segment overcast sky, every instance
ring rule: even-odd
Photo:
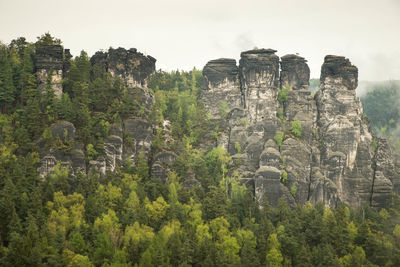
[[[34,42],[36,37],[48,31],[62,40],[65,48],[70,48],[75,57],[83,49],[91,55],[97,50],[115,47],[135,48],[157,59],[157,67],[166,70],[180,69],[189,70],[195,67],[201,70],[208,60],[224,57],[239,59],[241,51],[257,48],[275,48],[279,56],[291,53],[298,53],[308,60],[312,77],[319,77],[321,64],[325,55],[332,54],[347,56],[359,69],[359,75],[361,80],[375,80],[400,79],[400,0],[248,0],[244,1],[232,0],[92,0],[0,0],[0,41],[7,43],[21,35]]]

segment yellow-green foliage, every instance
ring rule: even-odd
[[[166,216],[167,211],[169,207],[169,204],[164,200],[165,199],[161,196],[154,201],[150,203],[147,199],[145,206],[147,216],[152,220],[156,222],[158,222]]]
[[[288,175],[286,171],[284,170],[282,171],[282,175],[281,179],[282,183],[286,184]]]
[[[291,130],[292,134],[298,137],[301,137],[302,135],[302,125],[300,121],[298,120],[296,120],[291,122]]]
[[[235,142],[235,148],[237,153],[240,154],[241,152],[241,147],[239,142]]]
[[[276,132],[276,135],[275,133],[274,139],[279,148],[282,146],[282,143],[284,139],[284,133],[282,132],[278,132],[280,131]]]
[[[290,86],[286,85],[284,88],[280,89],[278,87],[278,100],[282,105],[286,100],[287,102],[288,97],[289,89],[290,91]]]
[[[84,197],[80,194],[76,193],[69,195],[65,196],[62,192],[55,192],[54,195],[54,200],[47,203],[47,208],[50,213],[47,225],[52,233],[56,234],[58,232],[62,233],[65,236],[69,232],[76,229],[80,229],[81,227],[87,225],[84,218],[85,206],[84,208],[85,202]]]
[[[290,191],[293,197],[295,197],[297,192],[297,185],[295,184],[293,184],[290,189]]]

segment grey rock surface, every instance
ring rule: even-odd
[[[71,175],[75,175],[80,172],[85,173],[86,169],[85,155],[81,145],[77,144],[75,138],[75,134],[76,130],[73,124],[67,121],[60,121],[51,125],[50,129],[52,133],[53,139],[56,143],[66,145],[67,150],[57,146],[43,147],[40,152],[41,160],[38,169],[39,177],[44,179],[53,172],[55,166],[58,164],[68,169]]]
[[[51,87],[54,91],[54,93],[57,98],[61,98],[62,92],[62,83],[64,64],[64,51],[62,45],[47,45],[36,48],[36,50],[34,63],[39,83],[39,90],[42,94],[46,94],[48,84],[49,76],[51,76],[50,80],[51,82]],[[68,50],[67,59],[70,52]]]
[[[177,156],[174,152],[165,151],[159,153],[154,157],[153,162],[151,169],[151,177],[154,178],[159,179],[164,182],[167,180],[168,174],[171,171],[174,164],[176,160]]]
[[[153,135],[153,126],[148,119],[148,115],[154,102],[154,97],[147,87],[150,79],[155,70],[155,65],[156,59],[150,56],[147,56],[139,52],[134,48],[128,49],[120,48],[115,49],[111,48],[106,52],[100,51],[95,53],[90,60],[92,65],[110,73],[112,77],[120,77],[124,83],[127,89],[123,97],[140,109],[145,108],[141,114],[132,114],[122,121],[122,125],[118,125],[111,128],[109,135],[104,142],[104,157],[106,169],[114,171],[117,165],[121,165],[129,159],[133,164],[139,153],[144,153],[147,157],[151,150]],[[104,163],[93,162],[93,166],[99,166],[103,170]]]
[[[235,167],[241,174],[243,183],[254,186],[256,200],[261,202],[265,199],[275,206],[280,198],[285,198],[292,207],[295,203],[302,204],[308,201],[314,204],[320,202],[328,206],[334,207],[343,203],[355,208],[366,202],[375,207],[384,207],[393,192],[399,192],[400,176],[396,168],[390,145],[384,140],[379,140],[377,150],[373,152],[373,137],[369,129],[368,121],[363,116],[361,103],[354,93],[358,83],[358,70],[345,57],[329,55],[325,57],[321,70],[320,87],[314,98],[309,89],[310,71],[305,59],[296,55],[286,55],[280,60],[273,49],[258,49],[242,52],[238,68],[234,60],[222,59],[211,61],[203,68],[204,89],[201,95],[207,109],[221,125],[225,126],[217,144],[222,144],[232,156]],[[301,136],[294,136],[291,130],[292,121],[299,121],[302,126]],[[218,116],[218,104],[222,101],[226,101],[229,112],[227,116]],[[278,101],[278,87],[289,89],[287,97],[282,103]],[[283,139],[280,148],[276,143],[278,134],[283,132]],[[241,154],[237,154],[237,145],[241,148]]]

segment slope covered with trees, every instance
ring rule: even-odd
[[[399,129],[400,117],[399,101],[400,97],[400,81],[385,81],[387,82],[373,83],[367,86],[365,94],[360,97],[363,104],[364,112],[370,119],[372,129],[374,133],[381,137],[388,138],[399,154],[400,150],[400,133]]]
[[[85,161],[95,160],[104,150],[104,141],[112,124],[123,120],[130,114],[141,115],[144,111],[141,105],[123,97],[125,87],[120,78],[114,78],[106,71],[90,64],[88,55],[84,52],[71,60],[71,67],[63,82],[63,95],[57,99],[51,89],[51,80],[44,95],[39,92],[33,62],[35,48],[43,44],[61,43],[47,34],[34,43],[28,43],[23,37],[0,47],[0,103],[2,111],[0,117],[0,263],[5,266],[400,266],[400,198],[394,197],[388,208],[377,211],[366,206],[354,211],[342,205],[334,210],[319,204],[313,206],[308,203],[292,209],[282,199],[276,207],[254,202],[252,190],[239,183],[240,175],[233,171],[236,163],[222,147],[211,147],[203,145],[219,136],[219,130],[215,129],[199,97],[201,86],[201,72],[195,69],[189,72],[175,71],[171,72],[157,71],[148,84],[156,99],[148,115],[154,125],[170,124],[170,132],[166,134],[156,129],[149,160],[161,150],[173,151],[178,157],[165,182],[151,178],[148,159],[140,154],[134,166],[127,164],[101,176],[95,169],[72,176],[63,165],[55,165],[54,172],[42,180],[36,171],[40,160],[38,152],[42,145],[68,152],[73,145],[51,135],[50,127],[55,121],[66,120],[76,126],[76,141],[84,144]],[[195,175],[198,186],[189,186],[183,182],[191,175]]]

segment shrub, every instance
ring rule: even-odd
[[[89,144],[86,146],[86,150],[87,154],[89,160],[93,160],[97,158],[98,154],[98,153],[95,149],[93,145],[94,144]]]
[[[274,139],[278,146],[280,148],[282,144],[284,137],[284,133],[282,132],[278,132],[280,131],[276,132],[275,137],[274,135]]]
[[[241,147],[239,143],[240,142],[235,142],[235,148],[238,154],[241,154]]]
[[[296,184],[293,184],[290,189],[290,193],[291,193],[294,198],[297,192],[297,188]]]
[[[302,126],[300,121],[298,120],[294,120],[296,121],[292,121],[291,126],[291,130],[292,134],[293,134],[298,137],[301,137],[302,133]]]
[[[282,183],[286,184],[288,175],[286,171],[284,169],[282,173],[282,178],[281,179]]]
[[[288,97],[288,93],[290,89],[290,86],[285,86],[284,88],[280,89],[278,87],[278,100],[282,105],[286,100],[287,102]]]

